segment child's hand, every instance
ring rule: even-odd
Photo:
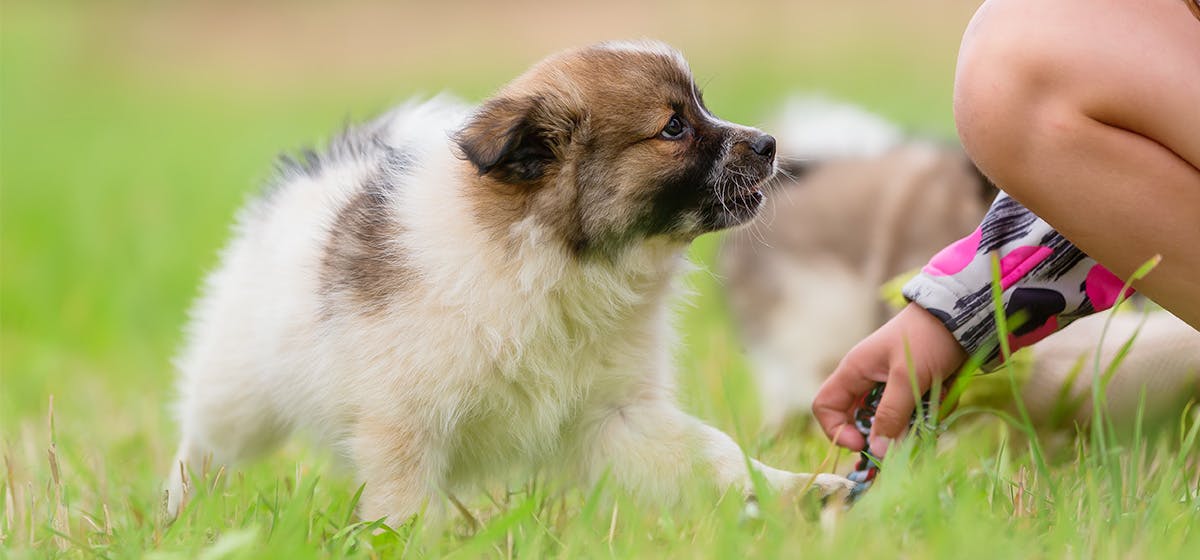
[[[883,457],[891,440],[900,436],[908,426],[915,407],[914,396],[905,354],[905,345],[907,340],[920,395],[929,389],[935,376],[944,379],[956,372],[967,357],[963,348],[939,320],[916,304],[910,304],[896,316],[854,347],[841,361],[834,372],[824,383],[814,399],[813,412],[825,433],[839,445],[855,450],[863,450],[865,442],[853,425],[853,414],[861,399],[879,382],[887,383],[874,419],[870,440],[870,452]]]

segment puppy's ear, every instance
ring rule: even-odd
[[[462,152],[463,157],[476,167],[480,175],[491,175],[504,182],[529,182],[541,178],[548,167],[557,161],[563,144],[570,138],[572,120],[562,104],[549,102],[541,97],[524,97],[520,98],[498,97],[486,102],[455,135],[455,140]]]

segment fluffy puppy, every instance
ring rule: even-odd
[[[276,186],[242,211],[235,236],[194,310],[186,348],[179,359],[181,443],[168,485],[168,510],[178,512],[187,470],[209,455],[216,464],[230,464],[264,452],[297,428],[305,428],[351,459],[364,486],[359,514],[400,523],[436,495],[490,476],[554,463],[590,482],[606,471],[618,484],[653,500],[670,501],[693,471],[706,472],[718,485],[750,488],[747,463],[733,439],[679,410],[674,400],[668,303],[689,242],[701,234],[742,224],[754,216],[764,200],[759,186],[774,174],[775,139],[765,133],[717,119],[705,106],[683,57],[663,44],[605,43],[552,56],[536,65],[472,112],[445,99],[402,107],[335,140],[327,152],[287,163]],[[850,483],[838,476],[791,473],[751,462],[777,490],[786,491],[812,485],[826,492],[844,491]]]

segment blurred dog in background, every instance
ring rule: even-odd
[[[779,140],[782,181],[772,191],[757,221],[729,235],[721,251],[718,268],[726,281],[730,307],[745,341],[750,362],[760,390],[764,423],[775,430],[791,419],[806,418],[816,390],[850,348],[882,324],[896,311],[881,298],[881,287],[891,279],[920,268],[934,253],[976,228],[997,192],[958,146],[904,135],[896,126],[855,106],[812,98],[787,102],[773,126]],[[1143,386],[1147,390],[1147,410],[1164,418],[1176,413],[1182,404],[1200,393],[1200,334],[1164,311],[1150,313],[1137,343],[1123,361],[1109,390],[1109,408],[1118,418],[1132,420]],[[1092,410],[1085,398],[1090,394],[1091,368],[1107,313],[1083,320],[1031,348],[1031,372],[1024,397],[1040,426],[1061,426],[1086,421]],[[1139,314],[1118,315],[1101,351],[1103,368],[1116,357],[1121,344],[1137,333],[1143,321]]]
[[[764,421],[770,426],[778,426],[790,416],[805,415],[820,384],[853,345],[882,324],[893,312],[879,296],[881,286],[892,277],[923,265],[930,256],[977,226],[995,192],[959,147],[905,137],[897,127],[854,106],[813,99],[796,99],[786,105],[774,127],[779,138],[781,171],[788,177],[772,190],[756,224],[728,236],[720,256],[719,269],[727,281],[731,310],[747,342],[749,357],[760,387]]]

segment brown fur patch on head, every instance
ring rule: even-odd
[[[705,107],[685,62],[677,52],[659,43],[604,43],[552,56],[532,68],[485,102],[456,135],[456,141],[474,176],[470,191],[479,221],[503,239],[513,224],[531,217],[552,231],[573,255],[614,254],[640,239],[664,235],[685,242],[700,233],[734,225],[756,209],[731,210],[732,201],[746,200],[747,190],[773,171],[773,159],[752,162],[757,166],[742,184],[716,185],[717,169],[742,157],[749,138],[762,133],[718,120]],[[664,129],[675,117],[686,125],[685,134],[675,138],[664,137]]]

